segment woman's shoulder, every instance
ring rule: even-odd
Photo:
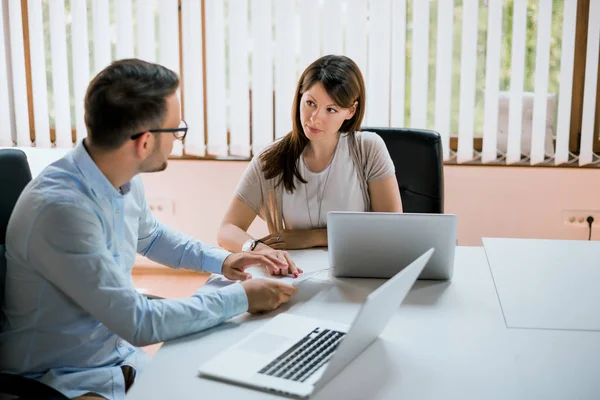
[[[355,136],[358,142],[362,148],[369,150],[374,148],[375,149],[385,148],[385,144],[383,140],[377,133],[368,131],[356,131]]]
[[[257,152],[253,154],[252,161],[252,162],[260,164],[262,166],[263,162],[263,158],[264,154],[268,152],[273,150],[273,148],[279,144],[281,140],[281,138],[279,138],[265,146]]]
[[[265,155],[270,151],[277,151],[276,147],[281,143],[281,137],[273,142],[266,145],[265,147],[254,153],[252,158],[247,168],[246,173],[254,176],[254,180],[261,183],[263,185],[274,185],[274,182],[278,182],[278,178],[273,178],[267,179],[265,176],[265,166],[268,161],[269,160],[265,160]]]

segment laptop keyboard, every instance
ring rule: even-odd
[[[323,365],[329,361],[345,333],[327,329],[317,328],[301,339],[285,352],[259,371],[259,373],[300,382],[304,382],[307,379]]]

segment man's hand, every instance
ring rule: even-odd
[[[283,268],[288,269],[287,262],[280,259],[276,256],[271,254],[263,254],[255,252],[242,252],[240,253],[235,253],[228,256],[223,263],[222,270],[222,274],[227,278],[231,280],[239,280],[244,281],[251,278],[250,274],[244,272],[247,267],[254,265],[264,265],[271,274],[280,274],[280,269]]]
[[[248,312],[253,313],[257,313],[274,310],[280,306],[280,305],[289,301],[291,296],[297,292],[297,288],[293,286],[284,284],[276,281],[264,279],[255,279],[253,280],[248,280],[241,283],[246,293],[248,300]]]

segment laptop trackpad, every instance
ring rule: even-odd
[[[262,355],[272,352],[276,352],[283,345],[289,342],[289,338],[265,332],[258,332],[250,337],[237,347],[241,350]]]

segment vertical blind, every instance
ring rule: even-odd
[[[181,75],[182,113],[190,128],[185,143],[175,148],[173,155],[249,157],[291,130],[291,107],[298,78],[306,66],[323,54],[346,54],[359,65],[367,84],[367,106],[364,125],[434,129],[441,134],[445,161],[493,163],[561,165],[567,163],[590,165],[600,162],[593,148],[600,136],[596,125],[600,21],[600,0],[590,0],[579,155],[569,152],[576,27],[577,1],[536,0],[535,27],[531,28],[529,0],[116,0],[0,0],[0,146],[71,147],[86,135],[83,114],[83,100],[88,81],[114,59],[136,57],[165,65]],[[481,152],[475,150],[473,138],[482,137]],[[457,136],[458,145],[452,151],[451,142]],[[550,79],[558,82],[551,94]],[[528,50],[533,40],[534,53]]]

